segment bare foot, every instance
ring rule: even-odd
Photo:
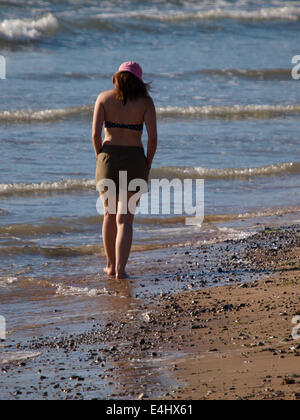
[[[105,267],[103,271],[110,276],[114,276],[115,274],[115,269],[112,267]]]
[[[120,272],[116,274],[116,278],[117,280],[121,279],[125,279],[129,277],[127,273],[124,271],[125,272]]]

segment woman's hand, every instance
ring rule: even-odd
[[[152,99],[150,97],[147,110],[144,119],[148,134],[147,160],[147,164],[149,171],[151,168],[153,159],[155,155],[157,147],[157,125],[156,110]]]

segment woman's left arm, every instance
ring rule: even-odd
[[[102,131],[104,120],[104,108],[102,100],[102,95],[100,94],[97,99],[94,110],[93,120],[92,133],[92,141],[95,152],[96,157],[97,157],[101,150],[102,144]]]

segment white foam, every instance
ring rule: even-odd
[[[29,193],[43,192],[47,192],[64,191],[82,189],[95,188],[95,181],[93,180],[82,179],[74,180],[70,179],[60,181],[54,182],[30,183],[10,184],[0,184],[0,195],[9,195]]]
[[[276,20],[297,21],[300,17],[300,9],[294,6],[274,7],[259,8],[255,10],[249,10],[235,9],[228,7],[209,7],[206,5],[199,10],[195,9],[193,12],[187,11],[181,11],[175,10],[163,11],[155,8],[145,9],[141,11],[118,12],[112,13],[103,13],[95,16],[95,18],[108,19],[106,20],[125,18],[132,18],[140,20],[154,20],[164,22],[180,22],[192,20],[212,20],[229,19],[249,21],[269,21]]]
[[[300,171],[300,163],[296,162],[283,162],[281,163],[259,167],[241,168],[219,168],[189,167],[171,167],[153,168],[151,174],[151,178],[162,178],[166,177],[169,179],[174,177],[183,179],[185,178],[202,179],[202,178],[209,179],[239,179],[251,177],[269,176],[289,174],[298,174]]]
[[[109,293],[105,288],[101,289],[90,289],[87,287],[84,288],[72,286],[67,286],[59,285],[57,288],[56,293],[57,295],[70,296],[86,296],[93,297],[101,295],[108,295]]]
[[[213,106],[209,105],[205,106],[190,106],[182,107],[178,106],[158,107],[157,112],[158,117],[163,118],[175,117],[188,118],[198,118],[198,117],[210,119],[211,118],[240,119],[251,118],[260,119],[273,118],[281,115],[300,114],[300,104],[288,105],[270,105],[266,104],[262,105],[252,104],[247,105],[235,105]],[[5,111],[0,111],[0,123],[19,123],[54,122],[58,120],[77,117],[91,117],[93,110],[93,105],[85,105],[77,107],[70,107],[59,109],[54,109],[34,110],[30,109]]]
[[[5,287],[10,285],[18,281],[18,279],[17,277],[7,276],[0,276],[0,287]]]
[[[158,16],[156,19],[166,21],[180,21],[197,19],[201,20],[212,19],[210,20],[225,19],[243,20],[248,21],[250,20],[259,21],[282,20],[295,21],[299,20],[300,14],[299,8],[293,7],[273,7],[269,8],[264,8],[252,11],[240,10],[233,10],[220,8],[216,8],[211,10],[204,11],[200,11],[195,13],[175,13],[170,16]]]
[[[233,119],[250,117],[255,118],[265,118],[272,117],[284,114],[300,113],[300,104],[292,105],[270,105],[266,104],[264,105],[250,104],[248,105],[208,106],[189,106],[185,107],[171,106],[157,109],[158,116],[163,117],[197,117],[197,116],[217,118],[231,118]]]
[[[50,13],[46,16],[35,19],[6,19],[0,23],[0,36],[4,37],[5,39],[19,41],[23,41],[38,40],[43,37],[45,33],[50,32],[56,31],[59,25],[58,21],[54,15]]]
[[[151,178],[183,178],[203,179],[230,179],[289,174],[300,174],[300,162],[283,162],[277,164],[248,168],[214,168],[192,167],[167,167],[153,168],[151,171]],[[95,189],[95,181],[92,179],[67,179],[55,182],[30,183],[0,184],[0,197],[17,195],[56,192],[86,190]],[[18,232],[20,235],[20,227],[17,226]]]
[[[90,115],[93,111],[93,106],[89,106],[72,107],[57,109],[31,110],[33,109],[16,110],[6,111],[0,111],[0,121],[7,122],[50,122],[69,117],[76,116],[88,113]]]

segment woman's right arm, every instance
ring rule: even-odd
[[[104,120],[104,107],[102,101],[102,95],[100,94],[97,99],[94,110],[93,120],[92,133],[92,141],[96,157],[97,157],[101,150],[102,144],[102,131]]]
[[[149,104],[145,113],[145,115],[144,119],[148,135],[147,158],[148,167],[150,170],[152,163],[153,159],[155,155],[157,148],[158,137],[157,134],[157,122],[156,111],[155,106],[152,99],[150,97],[149,102]]]

